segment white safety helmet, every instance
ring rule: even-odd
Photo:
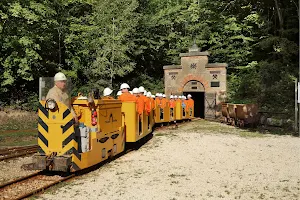
[[[120,91],[119,91],[117,92],[117,96],[119,96],[123,93]]]
[[[172,95],[170,95],[170,99],[173,99],[175,97]]]
[[[54,77],[54,81],[66,81],[67,79],[65,75],[61,72],[57,72],[59,73],[56,73]]]
[[[163,94],[161,93],[159,93],[159,97],[163,97]]]
[[[111,89],[107,87],[108,88],[105,88],[103,92],[103,96],[107,96],[112,95],[110,94],[114,91],[112,90]]]
[[[187,99],[186,96],[183,96],[183,99],[186,100]]]
[[[173,97],[177,99],[179,97],[176,95]]]
[[[157,94],[154,96],[158,97],[159,95],[159,93],[155,93]]]
[[[183,96],[178,96],[179,99],[183,98],[181,97]]]
[[[162,95],[164,99],[166,96],[164,93],[163,95]]]
[[[130,89],[129,85],[127,83],[123,83],[122,85],[121,83],[120,90],[125,89]]]
[[[190,94],[187,95],[188,99],[189,98],[193,96]]]
[[[151,98],[155,98],[155,95],[151,95]]]
[[[149,97],[153,96],[152,95],[151,92],[147,92],[146,96]]]
[[[148,95],[147,94],[147,91],[145,89],[144,91],[144,96]]]
[[[137,89],[139,89],[139,93],[144,93],[145,90],[143,86],[141,86]]]
[[[133,94],[136,94],[140,93],[139,89],[137,88],[135,88],[132,90]]]

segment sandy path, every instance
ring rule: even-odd
[[[39,199],[103,199],[142,200],[159,199],[163,200],[196,199],[261,199],[296,200],[300,199],[300,139],[287,136],[243,137],[237,136],[241,131],[224,125],[206,122],[197,123],[193,122],[175,131],[157,131],[151,140],[137,151],[131,152],[87,175],[62,187],[52,194],[43,194]],[[233,134],[219,134],[229,132]]]

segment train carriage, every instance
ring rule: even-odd
[[[124,151],[127,143],[135,143],[153,132],[154,124],[192,118],[193,112],[184,111],[182,107],[181,103],[177,102],[175,108],[170,109],[168,102],[163,110],[157,105],[152,109],[150,113],[143,112],[141,116],[137,113],[136,106],[136,102],[121,102],[121,100],[90,98],[80,96],[73,98],[71,106],[79,120],[79,124],[75,124],[71,110],[63,103],[54,101],[53,99],[41,100],[39,104],[38,115],[38,139],[39,151],[33,157],[33,162],[32,169],[41,170],[72,172],[87,168],[102,162]],[[40,91],[47,91],[44,86]]]
[[[124,115],[122,120],[125,126],[126,138],[126,142],[131,142],[131,143],[139,141],[141,139],[152,132],[152,129],[154,124],[153,115],[153,111],[150,112],[150,115],[147,115],[145,111],[144,111],[142,115],[140,117],[136,110],[136,103],[134,102],[123,102],[122,105],[122,112]]]
[[[167,102],[165,107],[163,108],[159,107],[161,106],[156,106],[155,111],[155,123],[161,123],[170,122],[170,111],[169,102]]]

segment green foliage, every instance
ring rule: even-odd
[[[228,62],[228,84],[229,102],[252,102],[259,103],[263,109],[292,112],[294,103],[294,82],[298,74],[298,33],[298,15],[295,1],[276,0],[277,4],[269,0],[255,0],[251,1],[241,0],[230,1],[200,0],[179,0],[175,1],[165,0],[105,0],[101,1],[91,0],[47,0],[43,1],[31,0],[1,0],[0,5],[0,42],[2,47],[0,51],[0,89],[1,101],[7,104],[13,104],[25,109],[36,109],[36,100],[38,89],[38,78],[42,76],[47,77],[52,76],[58,71],[62,71],[73,80],[73,96],[80,92],[87,93],[93,88],[103,89],[108,86],[112,87],[116,92],[121,82],[127,82],[133,87],[142,85],[153,93],[164,91],[162,66],[169,64],[176,64],[180,62],[178,54],[187,51],[194,41],[203,51],[208,50],[210,54],[210,62]]]
[[[134,44],[132,36],[135,32],[135,29],[138,22],[138,15],[135,11],[138,5],[137,1],[133,0],[106,0],[104,1],[94,3],[92,9],[92,14],[84,16],[78,19],[72,17],[70,29],[72,31],[65,39],[71,57],[70,61],[76,67],[83,70],[83,74],[88,80],[88,84],[92,84],[93,86],[101,89],[108,86],[113,87],[113,80],[117,77],[123,77],[134,69],[135,63],[129,56],[135,44]],[[79,48],[74,53],[72,52],[73,48]],[[83,68],[79,66],[86,66]]]

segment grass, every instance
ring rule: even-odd
[[[19,146],[36,144],[37,142],[37,120],[38,116],[35,112],[19,111],[13,110],[9,110],[11,111],[4,112],[0,112],[0,147],[9,146]]]
[[[37,113],[33,112],[22,111],[18,111],[12,110],[13,111],[4,112],[0,112],[0,131],[17,130],[21,130],[36,129],[37,125],[37,121],[38,117]]]
[[[189,123],[190,124],[186,126],[182,126],[179,131],[184,131],[188,133],[191,132],[201,133],[218,134],[231,134],[238,135],[242,137],[265,137],[265,135],[254,129],[250,130],[251,129],[242,129],[223,124],[215,122],[212,122],[204,120],[201,120],[193,122]]]
[[[25,131],[16,131],[18,132],[8,133],[1,133],[0,131],[0,147],[9,146],[20,146],[37,144],[37,132],[35,131],[23,132]]]

